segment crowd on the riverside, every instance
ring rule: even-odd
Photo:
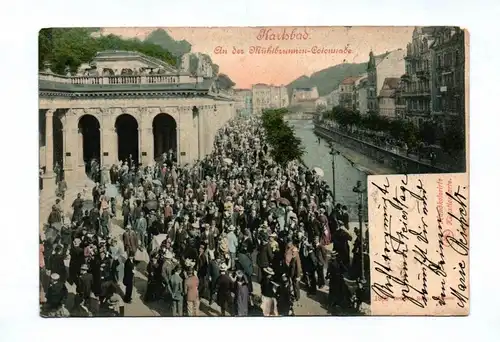
[[[353,137],[377,146],[384,149],[392,152],[398,154],[421,161],[428,161],[431,165],[435,165],[439,160],[442,164],[443,162],[449,162],[445,157],[440,147],[436,145],[429,145],[423,142],[419,142],[417,146],[413,148],[409,148],[405,141],[391,137],[384,133],[380,132],[374,132],[367,130],[357,129],[353,129],[349,132],[342,132],[347,133]],[[323,124],[329,127],[338,129],[338,125],[334,122],[330,121],[323,121]],[[440,154],[438,159],[438,153]]]
[[[153,165],[143,166],[130,159],[112,167],[108,176],[103,176],[91,191],[79,193],[72,203],[72,218],[65,218],[61,202],[67,187],[58,188],[61,199],[56,200],[40,238],[41,303],[43,314],[49,316],[87,315],[124,316],[126,304],[140,299],[132,295],[138,272],[143,272],[147,279],[147,287],[142,295],[143,302],[159,302],[174,316],[196,316],[200,314],[200,298],[217,303],[221,315],[246,316],[256,314],[267,316],[292,315],[301,298],[301,285],[313,297],[317,290],[328,285],[328,307],[332,310],[357,310],[362,302],[369,303],[368,285],[369,281],[368,243],[360,244],[359,230],[350,231],[347,208],[333,201],[327,185],[316,172],[297,162],[292,162],[284,167],[275,164],[269,156],[264,132],[258,119],[238,119],[230,122],[218,132],[211,154],[193,166],[179,166],[172,153],[165,154]],[[76,285],[76,298],[69,305],[67,283]],[[110,234],[112,221],[125,229],[122,235]],[[366,283],[361,281],[362,257],[364,262]],[[260,291],[255,290],[253,281],[260,283]],[[139,270],[146,261],[145,270]]]

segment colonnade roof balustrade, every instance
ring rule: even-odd
[[[39,95],[43,97],[47,96],[51,97],[58,96],[66,97],[95,96],[138,96],[136,95],[153,96],[159,92],[163,95],[172,96],[185,96],[191,94],[198,96],[210,96],[222,99],[232,99],[231,94],[224,90],[214,88],[214,79],[209,79],[203,78],[200,82],[193,75],[187,83],[184,75],[174,74],[157,74],[105,76],[64,76],[46,72],[39,72]]]

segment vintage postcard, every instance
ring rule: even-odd
[[[43,317],[204,316],[433,315],[467,315],[469,311],[469,273],[468,76],[469,36],[463,28],[448,26],[423,27],[188,27],[156,28],[46,28],[39,31],[39,75],[40,313]]]

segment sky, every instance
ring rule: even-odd
[[[367,61],[371,49],[375,55],[400,48],[405,49],[411,38],[414,27],[242,27],[184,28],[176,27],[174,28],[164,28],[173,39],[180,40],[184,39],[192,44],[192,52],[201,52],[210,55],[213,61],[220,66],[220,72],[228,75],[236,84],[236,88],[250,88],[252,84],[261,83],[279,85],[286,84],[303,75],[309,76],[319,70],[342,63],[362,63]],[[142,39],[158,28],[105,28],[103,34],[115,34],[127,38],[135,37]],[[266,50],[266,54],[258,53]]]

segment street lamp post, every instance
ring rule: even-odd
[[[365,281],[364,255],[364,248],[363,219],[362,214],[363,198],[363,194],[366,189],[363,189],[361,181],[357,181],[357,185],[353,188],[353,192],[358,193],[358,209],[359,229],[360,247],[359,254],[360,252],[361,270],[361,282],[364,283]]]
[[[333,204],[335,204],[336,196],[336,186],[335,179],[336,181],[335,172],[335,156],[340,153],[334,149],[333,146],[330,146],[330,154],[332,157],[332,182],[333,180],[332,187],[332,194]]]

